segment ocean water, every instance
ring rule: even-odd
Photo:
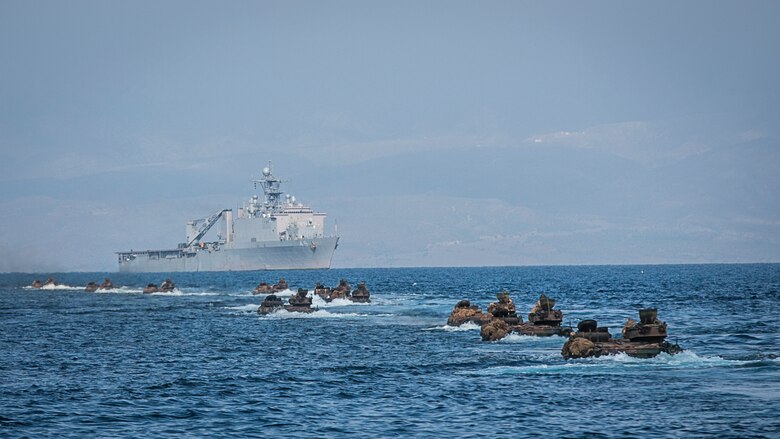
[[[46,275],[2,274],[0,282],[0,437],[154,436],[285,437],[585,437],[780,437],[780,264],[743,265],[537,267],[367,269],[275,272],[164,274],[71,273],[53,274],[65,286],[37,291],[25,286]],[[482,343],[477,326],[446,327],[446,319],[457,300],[468,299],[485,307],[505,287],[524,315],[542,292],[556,299],[568,322],[593,317],[614,333],[642,307],[657,307],[674,340],[685,348],[684,354],[641,360],[622,355],[566,361],[560,355],[563,337],[539,338],[514,335],[498,342]],[[374,300],[369,304],[315,302],[320,309],[309,316],[284,312],[265,317],[255,313],[263,297],[250,294],[259,281],[274,282],[283,275],[292,288],[312,288],[317,280],[332,286],[342,277],[354,284],[365,280]],[[172,277],[178,290],[167,294],[141,295],[143,285]],[[101,282],[107,274],[120,288],[109,292],[85,293],[82,287],[89,281]]]

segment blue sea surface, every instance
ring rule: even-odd
[[[0,437],[152,436],[355,437],[780,437],[780,264],[743,265],[426,268],[164,274],[64,273],[52,275],[64,285],[48,291],[28,288],[29,283],[46,275],[0,274]],[[560,356],[563,337],[540,338],[512,335],[498,342],[481,342],[477,326],[447,327],[446,320],[456,301],[466,298],[485,307],[503,287],[508,290],[523,316],[542,292],[556,300],[568,323],[592,317],[616,335],[627,317],[637,318],[639,308],[657,306],[660,319],[668,323],[670,338],[686,348],[682,354],[641,360],[622,355],[567,361]],[[281,312],[266,317],[256,314],[262,298],[250,292],[259,281],[274,282],[283,275],[292,289],[313,287],[316,281],[333,286],[343,277],[353,284],[365,280],[372,295],[371,304],[314,301],[320,308],[310,315]],[[141,294],[144,285],[171,277],[178,287],[173,293]],[[107,292],[83,292],[86,282],[101,282],[106,275],[123,287]]]

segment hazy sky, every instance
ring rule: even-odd
[[[116,270],[114,250],[173,247],[184,238],[184,222],[236,205],[253,191],[249,181],[270,159],[292,193],[337,221],[342,239],[333,261],[335,267],[376,266],[737,262],[780,261],[780,2],[490,1],[396,1],[389,2],[1,1],[0,9],[0,271]]]

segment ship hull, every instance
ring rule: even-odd
[[[134,273],[157,272],[237,271],[326,269],[330,268],[332,257],[338,242],[339,237],[323,237],[302,241],[257,242],[257,246],[238,248],[223,247],[213,251],[201,250],[189,256],[183,252],[165,251],[167,257],[156,257],[156,252],[140,252],[133,260],[120,260],[119,271]]]

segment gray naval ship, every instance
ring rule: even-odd
[[[282,180],[273,176],[270,163],[263,169],[261,178],[253,181],[256,190],[260,184],[264,195],[263,201],[255,194],[238,209],[236,216],[231,209],[223,209],[204,219],[194,220],[186,222],[186,241],[174,249],[117,252],[120,272],[176,272],[296,269],[330,269],[332,257],[338,245],[339,236],[326,235],[324,230],[326,214],[317,212],[297,201],[294,196],[284,194],[280,189]],[[223,232],[212,242],[201,241],[210,229],[221,220]]]

